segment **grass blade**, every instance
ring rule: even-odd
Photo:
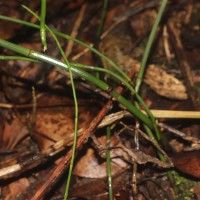
[[[40,24],[40,32],[41,42],[43,46],[43,51],[45,52],[47,49],[46,34],[45,20],[46,16],[46,0],[41,0],[41,9]]]

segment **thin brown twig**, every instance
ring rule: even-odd
[[[81,24],[83,17],[84,14],[87,7],[87,4],[83,4],[83,6],[81,8],[76,21],[75,22],[73,26],[73,31],[72,29],[71,36],[75,38],[76,38],[77,34],[78,34],[78,30]],[[66,56],[69,56],[71,52],[73,47],[74,41],[70,40],[68,40],[68,42],[65,53],[66,53]]]
[[[194,82],[193,80],[191,71],[190,66],[185,56],[184,50],[183,49],[183,45],[180,39],[180,30],[177,28],[174,27],[176,26],[172,23],[174,22],[169,22],[168,25],[168,29],[170,33],[172,41],[173,41],[172,44],[174,44],[174,47],[177,58],[180,66],[184,75],[186,88],[187,88],[187,91],[191,98],[193,104],[196,109],[199,110],[200,108],[200,107],[196,100],[197,98],[196,93],[194,87]]]
[[[174,54],[171,53],[169,42],[169,36],[167,28],[167,26],[164,26],[163,29],[163,43],[164,49],[166,56],[166,60],[167,58],[168,63],[171,63],[172,58],[174,58]]]

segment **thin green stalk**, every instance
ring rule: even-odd
[[[105,71],[103,72],[113,75],[115,78],[120,80],[121,76],[120,78],[117,74],[114,74],[111,70],[99,68],[97,67],[87,66],[81,65],[83,64],[78,64],[70,63],[71,66],[76,69],[77,67],[97,70],[101,71]],[[12,56],[7,58],[7,56],[0,56],[0,60],[8,60],[9,58],[15,60],[18,58],[20,59],[18,60],[27,60],[29,61],[38,62],[38,60],[28,58],[19,56]],[[95,84],[94,82],[97,81],[99,82],[96,84],[100,89],[105,90],[103,91],[109,90],[109,86],[100,80],[95,77],[92,77],[95,79],[91,79],[91,82]],[[129,102],[125,99],[123,100],[123,97],[114,91],[111,92],[111,93],[117,100],[119,95],[120,100],[121,98],[123,102],[124,100],[124,104],[129,107],[132,111],[133,112],[137,112],[137,111],[133,109]],[[138,101],[140,101],[142,103],[141,98],[141,96],[139,99],[139,95],[137,95]],[[147,111],[149,109],[145,107],[145,104],[142,104],[144,106]],[[83,72],[82,74],[86,73],[87,72]],[[126,85],[127,83],[125,82],[124,84]],[[139,113],[140,112],[139,110],[139,106],[138,109]],[[46,58],[49,60],[51,59]],[[130,89],[132,90],[131,87]],[[49,63],[51,63],[50,61]],[[154,119],[153,121],[155,121]],[[79,74],[80,76],[80,73]],[[152,137],[153,139],[153,136]]]
[[[97,32],[97,37],[99,38],[102,32],[105,19],[108,5],[108,0],[104,0],[103,8],[101,17],[99,26]]]
[[[158,26],[160,22],[166,6],[168,1],[169,0],[162,0],[162,2],[158,12],[158,14],[155,21],[153,26],[149,37],[148,40],[144,53],[144,56],[143,56],[140,69],[138,73],[136,83],[135,90],[138,94],[142,81],[146,66],[147,60],[149,56],[150,51],[155,37]]]
[[[60,43],[57,38],[53,32],[48,26],[44,24],[44,28],[48,30],[54,39],[59,49],[61,54],[64,59],[65,63],[68,67],[72,89],[73,96],[74,100],[75,110],[74,129],[74,137],[72,149],[72,155],[70,163],[69,170],[66,187],[64,196],[64,200],[66,200],[68,196],[70,183],[71,181],[71,177],[74,163],[76,148],[78,132],[78,104],[76,92],[73,76],[72,69],[71,71],[71,66],[67,58],[66,57],[64,52],[60,44]],[[42,21],[41,20],[37,14],[35,13],[30,9],[24,5],[23,6],[23,7],[40,21]]]
[[[19,19],[6,16],[2,15],[0,15],[0,19],[2,20],[9,21],[15,23],[21,24],[27,26],[38,29],[40,29],[40,26],[36,24],[29,22]]]
[[[70,36],[66,34],[53,30],[52,31],[54,34],[64,38],[68,40],[71,40],[87,48],[97,55],[101,58],[108,62],[110,66],[111,65],[114,68],[128,81],[130,81],[130,79],[126,73],[118,66],[111,60],[107,57],[94,48],[89,45],[85,44],[87,43],[82,42],[79,40]],[[40,26],[26,21],[13,18],[1,15],[0,14],[0,19],[3,20],[12,21],[10,22],[18,23],[34,28],[40,29]],[[34,13],[29,9],[29,13],[30,12],[34,15],[36,14]]]
[[[102,72],[110,75],[121,83],[129,89],[133,96],[135,93],[135,91],[131,84],[125,80],[119,75],[117,74],[113,71],[105,68],[93,66],[90,66],[77,63],[71,63],[72,66],[76,68],[84,69],[88,69],[94,71]]]
[[[68,177],[65,191],[64,200],[66,200],[68,198],[69,188],[70,185],[72,172],[74,163],[76,148],[78,132],[78,113],[79,111],[78,106],[78,102],[76,92],[73,75],[71,68],[71,65],[66,57],[64,52],[60,44],[60,43],[55,35],[47,25],[46,27],[47,29],[51,34],[54,38],[63,58],[65,62],[68,67],[70,78],[72,89],[73,96],[74,100],[75,110],[74,129],[74,134],[72,150],[72,155],[70,163]]]
[[[106,153],[107,169],[108,185],[109,196],[109,200],[113,200],[113,196],[112,185],[112,176],[111,165],[110,150],[110,141],[111,135],[110,126],[108,126],[106,130],[107,130],[107,139],[106,146],[107,150]]]
[[[88,69],[94,71],[103,72],[103,73],[111,75],[111,76],[123,84],[134,94],[134,88],[127,82],[123,79],[119,75],[112,71],[108,69],[99,67],[91,66],[84,65],[79,63],[70,63],[70,66],[73,66],[74,68],[83,69]],[[17,60],[33,62],[40,62],[37,60],[21,56],[8,56],[0,55],[0,60]]]
[[[160,130],[159,132],[158,128],[156,124],[156,121],[153,115],[150,110],[147,106],[143,100],[140,96],[141,95],[136,94],[136,97],[139,103],[141,103],[141,104],[144,108],[150,118],[153,123],[154,128],[156,135],[156,139],[159,141],[161,137]],[[153,133],[149,134],[149,135],[151,138],[152,139],[155,141],[155,139],[153,135]],[[138,106],[137,101],[135,104],[137,108],[139,108],[139,104]]]
[[[45,52],[47,49],[46,34],[45,22],[46,14],[46,0],[41,0],[41,11],[40,20],[41,18],[40,23],[40,32],[41,42],[43,46],[43,51]]]
[[[6,56],[0,55],[0,60],[18,60],[25,61],[34,62],[38,62],[38,60],[36,60],[29,58],[21,56]]]
[[[75,63],[70,63],[71,66],[75,68],[81,68],[93,70],[101,71],[111,75],[120,81],[126,86],[130,89],[131,92],[134,92],[134,90],[131,85],[127,85],[130,84],[126,82],[119,76],[112,71],[107,69],[96,67],[90,66],[86,66],[82,64]],[[2,60],[25,60],[29,61],[38,62],[38,60],[31,59],[26,57],[16,56],[0,56],[0,61],[2,57]],[[154,122],[154,127],[154,131],[157,127],[155,125],[156,125],[155,120],[152,114],[149,110],[149,109],[145,104],[142,99],[137,93],[136,96],[138,100],[145,109],[148,114],[153,122]],[[155,139],[152,133],[150,136],[150,137],[155,140]],[[157,136],[158,140],[160,137],[160,136],[158,133]],[[130,106],[128,103],[127,106]],[[139,105],[138,108],[139,110]],[[97,80],[99,80],[98,78]],[[117,97],[117,94],[116,95]]]
[[[144,56],[143,56],[140,69],[137,76],[136,84],[135,88],[136,94],[136,97],[138,93],[142,83],[142,79],[145,71],[146,65],[149,55],[151,49],[156,33],[157,29],[163,15],[165,8],[167,4],[168,0],[162,0],[162,2],[158,12],[158,14],[155,21],[151,31],[150,35],[148,39],[147,45],[144,52]],[[156,134],[158,141],[161,139],[160,133],[155,123],[155,120],[151,112],[148,112],[148,109],[145,109],[150,117],[153,123],[154,129],[156,132]],[[148,135],[152,138],[154,138],[152,131],[145,124],[144,127]],[[173,176],[171,172],[169,171],[167,174],[170,181],[172,184],[174,181]],[[166,160],[162,154],[158,152],[158,154],[160,158],[163,162],[166,162]],[[145,102],[142,106],[146,106]],[[154,140],[157,144],[157,140],[154,139]],[[139,96],[136,98],[140,98]]]

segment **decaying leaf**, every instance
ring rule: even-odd
[[[175,99],[184,100],[188,98],[187,91],[186,93],[186,88],[182,82],[170,74],[165,71],[161,68],[154,65],[149,65],[147,70],[146,73],[144,82],[149,85],[149,87],[155,91],[156,93],[160,95],[171,99]]]
[[[162,68],[155,65],[149,65],[146,71],[144,82],[149,85],[151,89],[161,96],[163,96],[171,99],[175,99],[184,100],[188,98],[187,91],[186,93],[186,88],[183,83],[172,75],[168,73],[163,69]],[[131,71],[134,67],[136,72],[140,71],[139,70],[140,64],[137,60],[133,58],[131,54],[131,50],[133,49],[133,44],[130,37],[128,36],[114,35],[110,35],[104,39],[100,45],[100,51],[113,61],[127,73]],[[104,67],[113,70],[108,64],[108,63],[103,60],[102,60]]]
[[[178,153],[172,156],[172,160],[176,168],[177,168],[184,173],[185,173],[197,178],[200,178],[200,156],[199,151],[193,151],[191,152],[184,152]]]
[[[86,154],[81,157],[78,161],[74,169],[73,173],[78,176],[90,178],[102,178],[107,176],[107,174],[106,159],[101,160],[103,159],[96,153],[96,151],[91,147],[87,149]],[[111,164],[112,170],[112,175],[115,175],[122,172],[126,168],[128,167],[128,164],[122,160],[119,156],[123,156],[127,158],[127,154],[122,149],[118,148],[111,150],[111,157],[114,157],[110,160],[112,160]],[[116,138],[118,137],[112,137],[111,142],[111,147],[121,146],[121,142]],[[105,135],[98,138],[98,139],[101,143],[102,144],[106,144],[106,137]]]
[[[52,145],[56,142],[65,139],[69,138],[73,138],[74,124],[74,109],[73,107],[69,107],[65,106],[67,107],[61,107],[51,108],[41,109],[37,111],[37,115],[35,131],[36,131],[41,134],[35,134],[34,136],[36,140],[39,145],[41,151],[45,151],[48,147]],[[86,107],[80,107],[79,112],[80,110],[79,119],[79,128],[86,128],[88,124],[92,118],[92,113],[93,111],[93,115],[97,110],[96,109],[91,107],[89,111]]]
[[[130,163],[136,163],[141,164],[152,163],[161,168],[168,168],[173,166],[174,165],[170,162],[163,162],[156,158],[146,154],[140,150],[130,149],[124,146],[117,136],[113,135],[110,142],[111,150],[110,152],[111,156],[111,161],[112,175],[115,175],[122,172],[126,169],[128,168]],[[75,166],[73,173],[78,176],[90,178],[102,178],[107,176],[106,159],[101,159],[92,147],[88,148],[85,154],[80,158]],[[106,143],[106,137],[105,135],[98,138],[100,145],[105,145]],[[111,148],[114,147],[113,149]]]

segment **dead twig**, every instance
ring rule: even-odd
[[[174,45],[176,55],[180,66],[184,75],[186,88],[189,95],[190,96],[194,106],[198,111],[200,109],[199,105],[196,100],[197,99],[197,95],[194,88],[194,82],[192,76],[191,70],[188,62],[186,59],[185,54],[184,52],[182,43],[180,39],[180,30],[174,26],[173,22],[169,22],[167,26],[171,36],[173,47]]]
[[[83,17],[84,14],[87,7],[87,4],[83,4],[83,6],[81,8],[76,21],[75,21],[72,32],[71,31],[71,36],[75,38],[76,38],[77,34],[78,34],[78,30],[81,24]],[[66,56],[69,56],[71,52],[73,47],[74,41],[70,40],[69,40],[67,45],[65,53],[66,53]]]

